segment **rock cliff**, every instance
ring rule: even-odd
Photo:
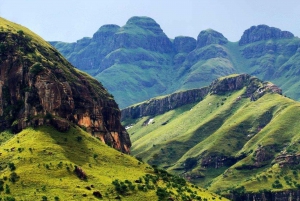
[[[184,105],[201,101],[206,95],[211,94],[217,94],[222,95],[228,92],[233,91],[239,90],[246,87],[246,91],[243,95],[244,97],[249,98],[254,101],[263,96],[266,92],[282,94],[282,90],[275,85],[271,83],[267,82],[263,82],[257,78],[246,74],[241,74],[239,75],[234,75],[218,79],[212,82],[208,87],[204,87],[199,89],[188,90],[171,94],[161,98],[154,98],[136,105],[131,106],[121,110],[121,119],[122,121],[128,118],[135,119],[145,116],[155,116],[159,114],[162,114],[170,110],[175,109]]]
[[[179,92],[166,96],[162,98],[155,98],[137,105],[126,108],[121,111],[122,116],[121,120],[126,120],[124,119],[130,118],[135,119],[144,116],[154,116],[160,114],[162,114],[170,110],[180,107],[184,105],[201,101],[203,97],[207,95],[208,91],[208,87],[203,87],[205,88],[189,90],[181,92]]]
[[[64,131],[68,130],[71,125],[75,124],[81,127],[111,146],[125,153],[129,153],[131,144],[128,134],[120,123],[120,112],[116,103],[112,97],[103,87],[100,83],[86,74],[77,70],[69,63],[52,47],[42,39],[30,31],[23,27],[0,18],[1,25],[0,36],[0,44],[1,48],[0,55],[0,117],[2,130],[11,128],[16,133],[29,126],[37,126],[47,124],[51,124],[59,130]]]
[[[259,25],[257,26],[253,26],[246,30],[245,31],[242,36],[239,42],[240,45],[243,45],[259,41],[263,40],[276,39],[281,39],[285,38],[286,39],[293,38],[294,36],[293,34],[287,31],[281,31],[280,29],[272,27],[270,27],[266,25]]]
[[[201,31],[197,38],[197,47],[199,48],[212,44],[218,44],[222,45],[227,43],[228,42],[227,38],[226,38],[220,33],[214,30],[210,29],[202,31]]]

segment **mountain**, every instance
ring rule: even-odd
[[[88,75],[76,69],[68,62],[49,44],[27,29],[18,25],[9,22],[1,18],[0,39],[1,44],[0,53],[0,66],[1,70],[0,81],[0,120],[2,130],[12,128],[13,132],[19,132],[26,127],[42,125],[49,123],[61,131],[67,131],[73,123],[80,126],[85,129],[93,135],[98,137],[104,142],[125,153],[129,153],[131,144],[128,134],[120,123],[120,111],[112,96],[106,91],[100,83]]]
[[[223,77],[215,80],[209,86],[196,90],[189,90],[162,97],[154,98],[148,101],[125,108],[122,112],[124,116],[123,122],[126,126],[133,144],[132,149],[132,154],[146,162],[166,169],[172,172],[183,176],[197,184],[222,194],[239,193],[282,191],[286,190],[286,194],[291,193],[287,190],[299,188],[299,124],[300,104],[282,95],[281,89],[269,82],[264,82],[255,77],[245,74]]]
[[[86,74],[76,69],[69,63],[49,44],[26,28],[0,18],[0,116],[1,122],[0,145],[0,200],[12,201],[19,200],[112,200],[185,200],[228,200],[189,183],[180,177],[172,175],[165,171],[156,167],[152,167],[128,155],[131,144],[128,134],[120,122],[120,111],[112,96],[106,91],[100,83]]]
[[[124,26],[120,27],[116,25],[104,25],[90,38],[83,38],[74,43],[49,42],[56,48],[76,67],[92,75],[104,85],[113,95],[121,108],[159,96],[168,94],[178,91],[208,86],[216,78],[236,73],[247,73],[264,80],[269,80],[282,88],[286,95],[299,101],[300,95],[297,89],[299,77],[298,59],[300,39],[289,32],[265,25],[252,26],[244,32],[238,42],[230,42],[223,34],[211,29],[201,31],[196,39],[188,36],[178,36],[173,39],[169,39],[157,23],[149,17],[131,17]]]

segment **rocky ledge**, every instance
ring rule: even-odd
[[[121,111],[122,115],[121,120],[122,121],[129,118],[134,119],[139,118],[145,116],[153,116],[164,113],[170,110],[175,109],[184,105],[201,101],[206,95],[211,94],[215,94],[222,95],[228,92],[242,89],[242,88],[246,87],[246,91],[243,96],[246,98],[250,98],[250,100],[254,101],[258,99],[266,93],[275,93],[282,94],[282,90],[275,85],[269,82],[263,82],[257,78],[246,74],[240,74],[238,75],[233,75],[217,79],[211,83],[211,85],[207,87],[179,92],[168,95],[162,98],[154,98],[136,105],[131,106],[126,108]]]

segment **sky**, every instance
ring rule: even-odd
[[[75,42],[84,37],[91,37],[102,25],[109,24],[125,25],[128,19],[133,16],[147,16],[153,18],[160,26],[169,38],[174,38],[177,36],[190,36],[196,38],[201,31],[210,28],[222,33],[227,38],[233,42],[238,41],[242,35],[244,31],[254,25],[264,24],[284,30],[292,32],[295,36],[300,36],[300,0],[194,0],[104,0],[16,0],[0,0],[0,16],[9,20],[27,27],[48,41],[54,41]]]

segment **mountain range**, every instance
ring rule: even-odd
[[[243,33],[239,41],[235,42],[229,41],[223,34],[211,29],[201,31],[196,39],[188,36],[180,36],[170,39],[163,31],[159,24],[149,17],[131,17],[123,27],[116,25],[103,25],[91,38],[86,37],[72,43],[54,41],[49,42],[58,50],[77,68],[90,74],[103,83],[104,87],[114,96],[121,109],[130,105],[147,100],[154,97],[188,89],[199,88],[209,85],[216,78],[236,73],[246,73],[262,79],[271,81],[282,89],[285,95],[299,101],[300,95],[297,89],[299,85],[299,49],[300,39],[289,32],[265,25],[252,26]]]
[[[0,18],[0,152],[0,200],[10,201],[21,200],[40,200],[44,201],[51,200],[138,200],[228,200],[218,195],[211,193],[188,182],[179,176],[173,175],[160,168],[146,164],[129,155],[131,143],[128,133],[121,124],[120,119],[121,112],[111,94],[109,94],[99,82],[87,74],[75,68],[56,50],[48,43],[25,27]]]

